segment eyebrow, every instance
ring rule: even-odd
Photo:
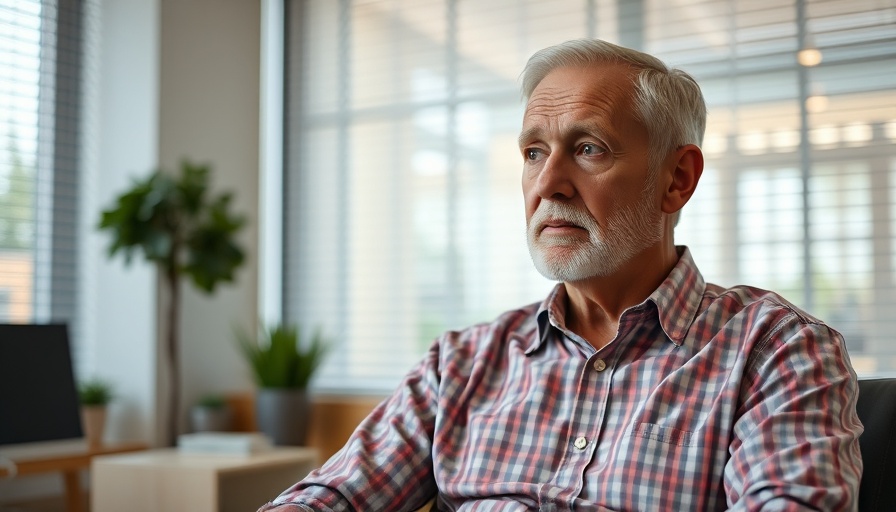
[[[598,137],[605,140],[606,143],[611,143],[615,138],[603,128],[600,124],[586,120],[575,121],[569,128],[568,132],[575,135],[588,134],[593,134]],[[518,138],[518,146],[522,147],[530,140],[538,137],[543,130],[541,126],[534,126],[522,131]]]
[[[540,127],[533,127],[522,131],[518,138],[518,146],[522,148],[527,141],[535,137],[541,131]]]

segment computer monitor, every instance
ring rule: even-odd
[[[16,445],[83,438],[80,419],[80,411],[69,344],[67,326],[63,324],[0,324],[0,449],[7,445]]]

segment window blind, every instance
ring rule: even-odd
[[[543,47],[576,37],[598,37],[645,50],[693,74],[702,85],[710,111],[704,148],[707,170],[676,231],[676,242],[689,245],[707,280],[726,285],[745,283],[774,289],[844,332],[857,369],[866,374],[896,371],[896,344],[889,340],[896,244],[893,231],[896,161],[896,2],[854,0],[737,2],[732,0],[555,1],[375,0],[306,0],[287,3],[283,317],[308,329],[321,325],[337,344],[315,383],[319,390],[384,392],[395,385],[441,331],[492,319],[500,312],[542,299],[552,285],[533,269],[526,247],[517,137],[523,110],[516,80],[530,54]],[[801,65],[797,57],[821,56],[821,62]]]
[[[77,228],[79,220],[78,195],[81,154],[81,122],[83,23],[87,2],[72,0],[0,0],[0,177],[0,322],[22,323],[65,322],[69,324],[77,361],[79,325],[77,310]]]
[[[863,375],[892,374],[896,368],[896,345],[887,334],[893,330],[893,246],[891,170],[896,162],[893,127],[896,113],[896,2],[850,2],[829,0],[781,4],[777,2],[711,3],[709,9],[674,10],[659,2],[649,11],[656,13],[655,22],[648,22],[647,50],[660,52],[667,47],[666,57],[693,71],[705,89],[710,113],[704,149],[708,164],[696,196],[684,213],[676,237],[692,247],[707,278],[725,284],[745,283],[777,291],[842,332],[857,370]],[[696,31],[675,33],[674,27],[699,14]],[[698,42],[709,38],[716,35],[710,58]]]

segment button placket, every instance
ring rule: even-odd
[[[567,511],[583,488],[585,475],[588,466],[592,463],[594,455],[598,447],[599,432],[606,403],[608,380],[613,372],[600,373],[595,371],[596,353],[592,350],[587,358],[580,360],[578,368],[578,381],[575,402],[567,429],[565,449],[567,453],[564,462],[551,477],[546,488],[561,490],[556,498],[542,500],[542,506],[549,502],[566,504],[559,509]],[[601,359],[603,369],[609,368],[608,364]],[[540,498],[545,498],[540,491]]]

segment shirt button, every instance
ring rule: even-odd
[[[587,445],[587,439],[581,436],[574,440],[574,447],[580,450],[584,449]]]
[[[598,358],[594,361],[593,366],[596,371],[601,372],[606,369],[607,365],[603,359]]]

